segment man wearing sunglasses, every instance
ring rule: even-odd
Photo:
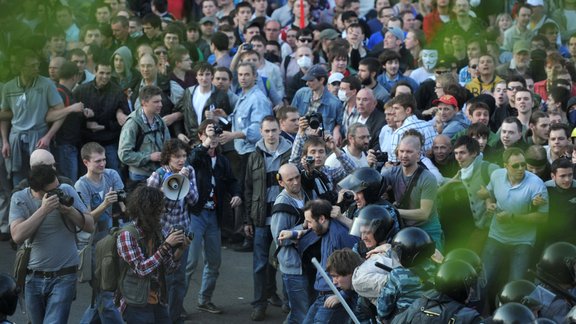
[[[483,257],[488,287],[488,296],[494,296],[499,287],[495,284],[501,276],[507,276],[507,281],[518,280],[523,278],[528,267],[536,237],[537,228],[547,221],[547,216],[549,207],[547,190],[542,180],[532,173],[526,171],[526,160],[523,150],[513,147],[505,150],[503,154],[504,168],[493,171],[487,189],[489,193],[489,197],[486,202],[487,211],[493,214],[489,230],[488,239],[484,248]],[[510,268],[507,273],[503,273],[506,268]]]

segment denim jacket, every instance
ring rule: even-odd
[[[234,112],[230,115],[232,122],[232,131],[242,131],[245,135],[245,139],[234,139],[234,146],[238,154],[242,155],[250,153],[254,151],[256,142],[261,139],[260,128],[260,124],[264,117],[273,114],[271,103],[257,86],[253,86],[248,92],[240,94]]]
[[[336,125],[341,125],[342,123],[343,109],[342,104],[325,86],[324,91],[321,99],[321,103],[318,109],[318,113],[322,114],[323,120],[324,130],[331,134]],[[292,105],[298,109],[300,116],[305,116],[308,112],[309,107],[312,101],[313,92],[309,87],[305,87],[298,90],[293,98]]]

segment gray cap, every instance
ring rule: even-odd
[[[340,36],[338,32],[335,29],[329,28],[320,32],[319,36],[319,40],[323,40],[327,39],[329,40],[333,40],[339,37]]]
[[[317,64],[310,67],[310,68],[302,78],[302,80],[307,81],[309,81],[319,77],[327,77],[328,75],[327,71],[321,64]]]
[[[205,16],[207,17],[203,17],[199,22],[200,25],[207,23],[212,23],[213,25],[217,25],[218,23],[218,21],[216,17],[215,17]]]
[[[388,32],[391,32],[395,37],[403,42],[404,42],[405,38],[405,35],[403,30],[397,27],[390,27],[392,28],[388,28]]]

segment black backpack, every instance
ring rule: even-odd
[[[412,306],[402,313],[398,315],[392,320],[392,324],[408,323],[421,324],[439,324],[456,323],[457,318],[455,316],[461,309],[465,307],[464,305],[445,296],[439,295],[435,295],[429,296],[425,293],[421,298],[417,299]]]

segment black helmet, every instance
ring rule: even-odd
[[[469,249],[461,248],[457,248],[459,249],[455,249],[448,253],[444,259],[444,262],[455,260],[460,260],[465,262],[471,265],[479,276],[483,269],[483,264],[481,258],[473,251]]]
[[[395,233],[394,229],[395,227],[395,218],[383,205],[367,205],[359,211],[358,216],[354,218],[354,222],[350,231],[350,234],[356,236],[361,237],[362,230],[367,228],[370,232],[372,232],[377,243],[387,243]]]
[[[403,267],[408,268],[416,266],[428,259],[435,253],[435,244],[430,235],[420,228],[416,227],[408,227],[399,231],[395,236],[392,242],[392,248],[397,255],[400,262]]]
[[[536,323],[541,324],[556,324],[556,322],[550,319],[546,318],[538,318],[536,321]]]
[[[562,284],[573,284],[575,280],[572,267],[567,264],[566,259],[576,258],[576,246],[566,242],[557,242],[547,247],[544,251],[540,261],[537,266],[537,271],[539,275],[554,281],[554,282]]]
[[[536,318],[532,311],[527,307],[523,305],[518,303],[513,302],[504,305],[500,307],[496,310],[492,319],[492,323],[503,324],[526,324],[535,323]]]
[[[513,302],[522,304],[532,309],[540,307],[541,305],[538,301],[530,297],[531,293],[537,288],[532,282],[525,280],[517,280],[509,282],[505,285],[500,293],[496,298],[496,306],[499,307],[505,304]]]
[[[13,315],[16,309],[18,300],[19,289],[16,284],[14,278],[9,275],[4,273],[0,273],[0,314],[9,316]]]
[[[373,168],[367,167],[363,167],[357,169],[338,183],[341,188],[353,191],[357,193],[362,191],[364,194],[364,198],[368,204],[378,201],[380,198],[380,194],[382,178],[381,174]]]
[[[450,260],[452,261],[447,261],[440,266],[435,278],[435,284],[436,290],[446,295],[459,302],[464,303],[467,299],[469,297],[472,286],[475,285],[477,278],[477,273],[471,265],[461,260]]]

